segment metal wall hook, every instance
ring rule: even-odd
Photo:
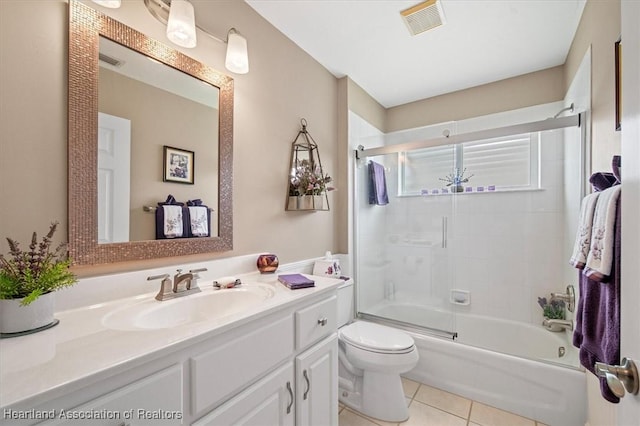
[[[622,398],[625,394],[625,390],[631,394],[638,394],[640,382],[638,371],[633,360],[623,357],[621,365],[613,365],[597,362],[595,364],[595,371],[597,376],[606,378],[607,383],[610,389],[617,397]]]

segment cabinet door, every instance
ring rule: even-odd
[[[204,417],[193,424],[193,426],[211,426],[215,425],[222,426],[236,425],[259,426],[294,426],[294,412],[293,367],[292,363],[288,363],[254,384]]]
[[[336,333],[307,350],[296,358],[296,426],[315,426],[338,425],[338,339]]]
[[[77,425],[107,426],[132,425],[181,425],[183,417],[182,369],[181,365],[175,365],[134,382],[80,406],[70,409],[55,409],[55,419],[41,424],[46,426]]]

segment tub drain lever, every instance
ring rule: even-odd
[[[634,362],[630,359],[623,357],[621,365],[610,365],[598,362],[595,363],[595,369],[597,376],[606,378],[608,386],[613,393],[621,399],[625,394],[625,390],[632,394],[637,394],[639,390],[640,382],[637,369]]]

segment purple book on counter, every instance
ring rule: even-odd
[[[304,276],[300,274],[283,274],[278,276],[278,280],[286,286],[291,289],[296,289],[310,287],[315,287],[315,282]]]

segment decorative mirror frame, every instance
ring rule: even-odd
[[[74,265],[95,265],[122,261],[143,260],[229,250],[233,248],[232,176],[233,146],[233,79],[75,0],[69,2],[68,128],[68,231],[69,253]],[[218,236],[207,238],[191,238],[98,244],[97,205],[97,164],[99,44],[100,35],[219,88],[219,147]]]

